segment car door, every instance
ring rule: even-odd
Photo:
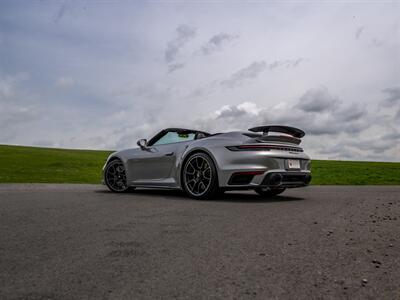
[[[150,141],[148,146],[141,149],[137,154],[128,160],[128,169],[129,179],[131,183],[139,185],[176,186],[175,172],[176,160],[177,158],[185,148],[194,139],[195,134],[191,132],[168,130],[163,130],[152,139]]]
[[[143,183],[153,181],[161,181],[167,179],[171,177],[171,171],[172,167],[175,163],[176,157],[175,151],[176,145],[172,144],[168,144],[164,145],[158,145],[149,147],[149,148],[140,150],[138,154],[128,160],[129,180],[132,182],[136,182]]]

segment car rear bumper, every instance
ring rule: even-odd
[[[269,172],[265,177],[260,186],[267,187],[282,187],[289,188],[306,186],[311,182],[312,177],[310,172],[290,172],[287,171],[283,172]]]
[[[254,174],[250,172],[233,172],[228,182],[225,186],[220,186],[223,188],[230,189],[250,189],[260,187],[271,187],[290,188],[303,187],[309,185],[312,178],[311,172],[307,170],[301,171],[275,170],[270,171],[266,171],[259,174]]]

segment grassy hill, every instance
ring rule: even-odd
[[[44,148],[15,146],[0,145],[0,183],[99,183],[101,180],[101,169],[110,151],[75,150]],[[368,162],[314,160],[312,163],[312,169],[313,177],[312,184],[320,185],[324,184],[339,185],[400,185],[400,163]]]
[[[17,183],[99,183],[101,180],[101,171],[104,163],[107,157],[111,152],[106,151],[78,150],[44,148],[0,145],[0,183]]]

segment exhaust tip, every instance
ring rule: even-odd
[[[283,179],[282,175],[278,173],[275,173],[277,174],[273,174],[270,178],[269,181],[270,185],[280,185],[282,183],[282,179]]]

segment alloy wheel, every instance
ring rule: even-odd
[[[113,191],[117,192],[121,192],[126,191],[128,187],[127,184],[125,168],[123,164],[120,160],[114,160],[108,164],[105,174],[105,178],[107,186]]]
[[[211,167],[208,161],[201,155],[194,155],[189,159],[185,165],[184,174],[184,183],[186,188],[192,195],[197,196],[201,196],[207,192],[210,187],[212,180],[212,174]]]

